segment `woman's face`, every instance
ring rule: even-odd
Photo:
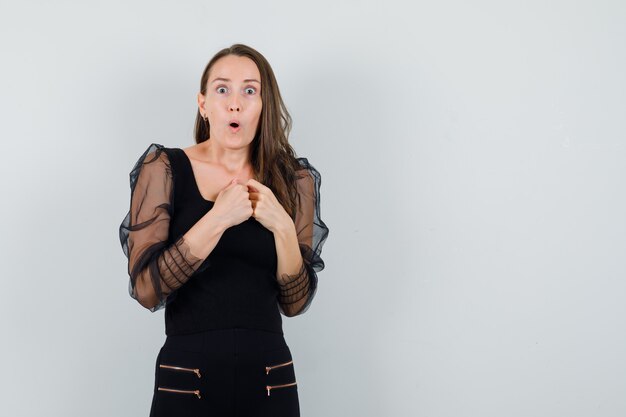
[[[228,55],[218,60],[213,66],[210,71],[206,89],[206,95],[198,94],[198,104],[202,115],[208,116],[210,127],[210,138],[228,148],[240,148],[248,146],[254,138],[259,121],[262,108],[260,74],[256,64],[249,58],[232,55]],[[239,126],[235,129],[230,125],[232,120],[236,120]]]

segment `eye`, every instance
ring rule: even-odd
[[[223,86],[219,86],[217,89],[218,93],[220,89],[224,89],[227,88]]]
[[[254,92],[252,93],[250,94],[255,94],[253,93],[257,91],[256,90],[254,87],[248,87],[247,86],[246,91],[251,90]]]

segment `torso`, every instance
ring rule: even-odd
[[[247,220],[225,229],[209,255],[194,272],[195,276],[170,295],[165,310],[165,335],[190,334],[211,330],[236,328],[257,329],[278,333],[282,333],[282,322],[278,302],[279,286],[276,279],[278,259],[274,234],[251,215]],[[232,177],[226,168],[218,163],[207,162],[203,146],[193,146],[187,149],[177,147],[165,148],[168,153],[174,186],[171,203],[167,206],[169,217],[168,243],[173,244],[190,230],[209,212],[215,208],[220,188],[228,185]],[[240,183],[244,183],[243,174],[248,171],[244,169],[238,177]]]
[[[199,159],[197,152],[198,144],[193,146],[183,149],[191,164],[197,186],[203,198],[210,201],[216,201],[218,195],[221,190],[229,185],[233,178],[237,177],[240,183],[244,183],[254,176],[251,166],[245,171],[238,175],[226,171],[223,167],[216,164]]]

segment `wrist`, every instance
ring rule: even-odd
[[[224,233],[227,228],[229,227],[227,223],[223,218],[219,216],[213,210],[209,210],[204,216],[205,221],[211,224],[211,229],[214,230],[220,234]]]
[[[279,237],[284,238],[288,237],[292,235],[295,236],[296,234],[295,226],[293,222],[289,216],[286,217],[283,222],[281,222],[277,228],[273,231],[274,235]]]

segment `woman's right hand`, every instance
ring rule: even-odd
[[[235,177],[229,185],[220,191],[211,210],[214,214],[223,219],[227,227],[235,226],[249,219],[253,213],[252,203],[249,198],[249,194],[247,185],[240,183]]]

